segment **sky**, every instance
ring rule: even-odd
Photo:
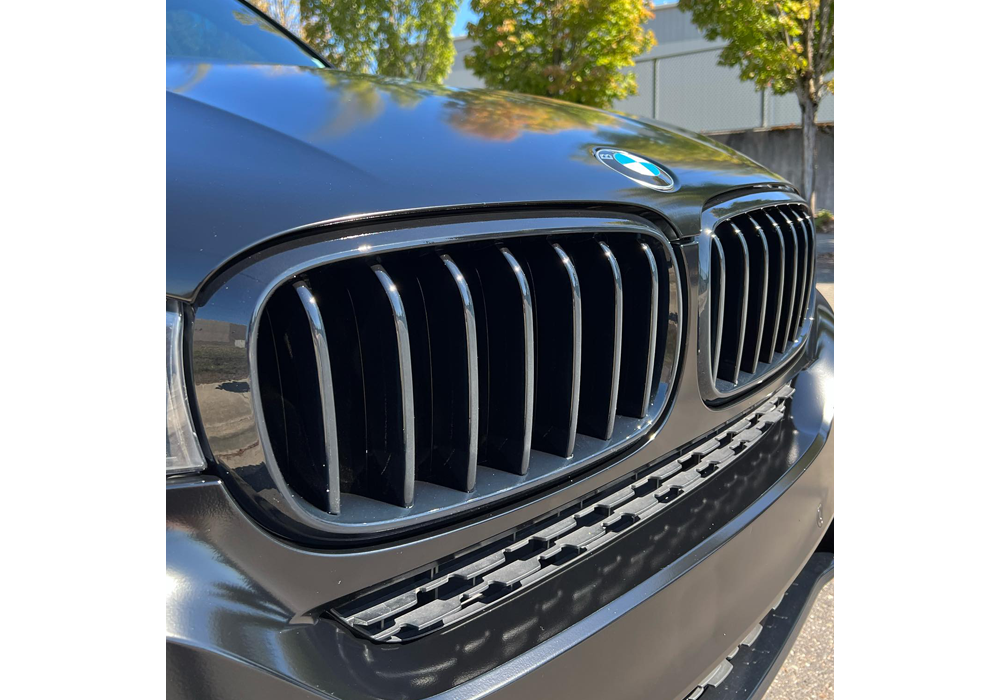
[[[467,34],[466,28],[467,22],[476,20],[476,16],[470,9],[470,0],[461,0],[456,16],[456,20],[452,30],[452,36],[463,36]],[[676,2],[676,0],[652,0],[655,6]]]
[[[476,16],[470,9],[470,0],[461,0],[458,10],[457,10],[455,23],[452,30],[452,36],[462,36],[467,34],[466,27],[467,23],[474,20]]]

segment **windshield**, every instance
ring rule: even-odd
[[[182,58],[211,61],[317,66],[323,65],[277,28],[244,4],[235,0],[166,0],[166,54],[168,58]]]

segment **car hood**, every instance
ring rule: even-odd
[[[548,99],[482,90],[460,90],[302,67],[167,61],[167,295],[191,300],[213,272],[264,242],[306,225],[408,211],[499,205],[596,203],[645,208],[667,216],[683,235],[696,234],[704,201],[724,190],[786,182],[750,160],[708,139],[648,121]],[[658,162],[672,173],[677,189],[669,194],[645,188],[600,163],[592,153],[599,147],[621,148]]]

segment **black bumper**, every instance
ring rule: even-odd
[[[585,617],[499,664],[467,665],[462,649],[436,648],[439,665],[427,664],[420,677],[393,677],[401,665],[381,662],[365,665],[365,655],[346,656],[337,640],[345,634],[334,622],[305,616],[290,619],[288,603],[272,594],[289,572],[280,570],[284,561],[299,561],[304,553],[267,537],[246,518],[215,479],[194,479],[168,490],[168,583],[167,626],[168,697],[180,698],[411,697],[476,698],[486,695],[514,700],[557,697],[682,699],[699,692],[704,699],[753,697],[763,693],[797,633],[819,586],[832,576],[832,556],[816,552],[834,516],[833,415],[833,316],[825,301],[819,299],[807,366],[795,376],[789,423],[772,450],[761,450],[752,468],[776,475],[766,488],[727,512],[713,511],[718,521],[706,522],[685,541],[694,543],[654,574]],[[750,647],[739,647],[730,674],[715,686],[698,687],[763,620],[765,628]],[[302,567],[301,587],[293,595],[309,600],[312,564]],[[461,679],[441,691],[442,677]],[[771,615],[772,606],[784,593],[786,601]]]
[[[692,700],[754,700],[763,697],[791,649],[808,616],[810,609],[824,586],[834,577],[834,557],[832,552],[821,551],[814,554],[781,599],[778,604],[751,633],[750,638],[734,650],[712,675],[689,696]]]

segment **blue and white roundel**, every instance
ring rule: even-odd
[[[672,191],[674,187],[674,181],[664,168],[641,157],[628,152],[616,149],[602,148],[595,152],[596,157],[607,166],[637,183],[658,191]]]

